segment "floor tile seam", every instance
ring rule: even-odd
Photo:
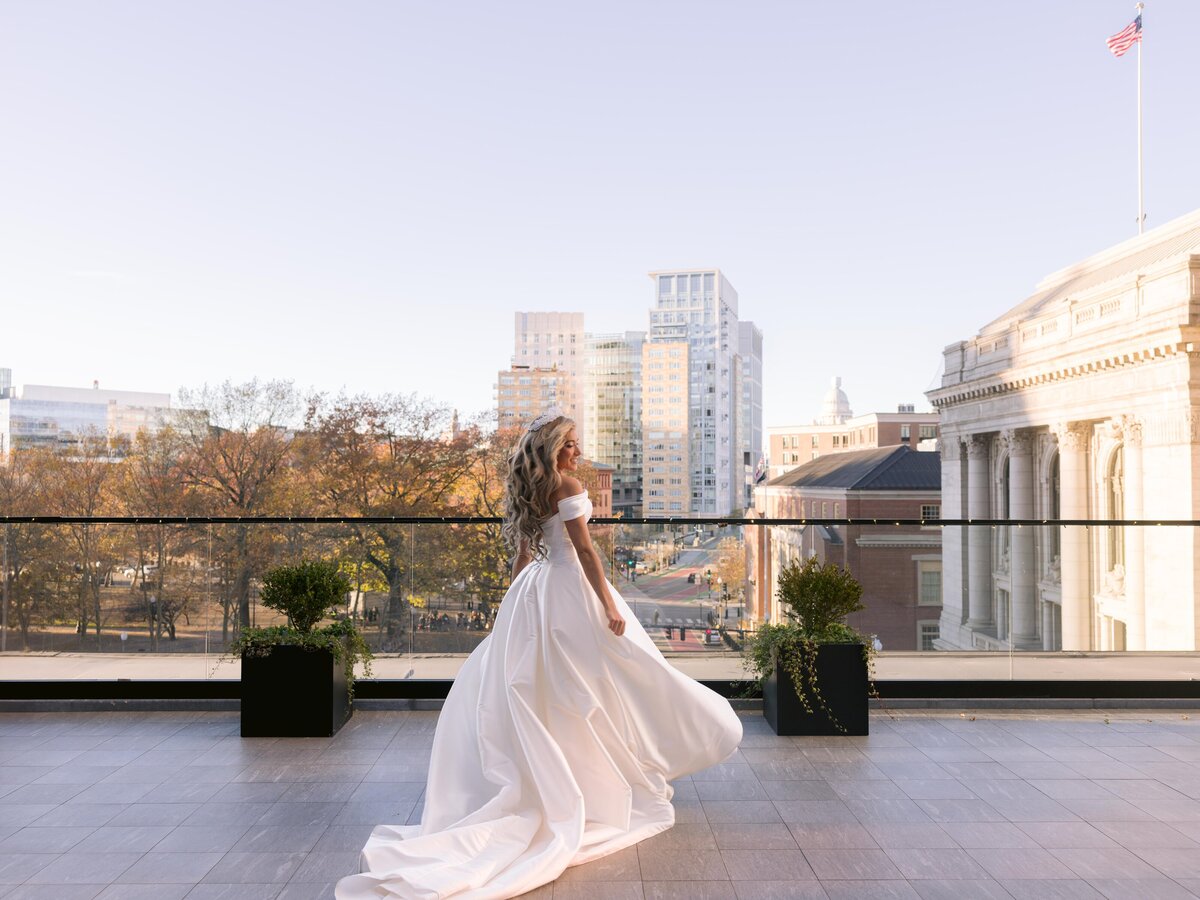
[[[136,865],[144,856],[147,851],[125,851],[131,853],[139,853],[138,858],[123,869],[111,880],[107,882],[83,882],[87,884],[102,884],[106,887],[116,883],[120,876]],[[72,855],[68,852],[54,854],[54,858],[35,872],[30,874],[21,884],[41,884],[47,882],[33,882],[31,879],[62,857]],[[91,855],[110,856],[115,852],[123,851],[98,851]],[[50,884],[72,884],[78,882],[50,882]]]
[[[1069,854],[1073,851],[1090,850],[1101,852],[1111,852],[1112,848],[1045,848],[1052,855],[1081,879],[1096,878],[1096,880],[1106,880],[1095,876],[1088,876],[1080,873],[1076,866],[1058,854],[1063,853]],[[1149,866],[1157,872],[1159,877],[1170,878],[1165,872],[1125,848],[1118,849],[1124,849],[1132,855],[1136,857],[1138,861]],[[1121,878],[1124,876],[1110,876],[1109,877]],[[1146,880],[1141,878],[1135,878],[1132,880]]]
[[[191,850],[186,848],[182,850],[160,851],[156,849],[159,845],[170,839],[173,834],[183,828],[219,828],[217,829],[235,828],[239,826],[224,823],[219,825],[195,826],[197,825],[189,826],[181,823],[170,827],[171,830],[147,852],[217,852],[219,851]],[[246,825],[243,831],[238,834],[235,843],[243,838],[254,825]]]

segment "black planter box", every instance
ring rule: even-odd
[[[241,667],[241,737],[326,737],[334,735],[352,715],[353,710],[348,695],[344,667],[334,659],[332,652],[326,649],[310,650],[294,645],[274,646],[268,656],[243,656]]]
[[[763,715],[778,735],[867,735],[869,730],[868,711],[868,673],[862,645],[856,644],[823,644],[817,646],[815,666],[818,684],[826,706],[845,730],[840,730],[811,696],[808,701],[814,712],[808,713],[797,695],[790,675],[777,662],[775,670],[766,680],[763,690]]]

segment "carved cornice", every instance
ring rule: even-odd
[[[1200,408],[1190,407],[1185,409],[1144,416],[1141,430],[1146,444],[1157,445],[1191,444],[1200,443]]]
[[[1060,451],[1079,453],[1087,452],[1092,431],[1091,423],[1081,422],[1060,422],[1050,427],[1057,439]]]
[[[1200,343],[1184,339],[1176,341],[1167,341],[1137,350],[1096,357],[1079,363],[1019,375],[988,378],[933,390],[926,394],[934,408],[939,410],[957,405],[1053,383],[1066,381],[1101,372],[1150,364],[1181,356],[1200,359]],[[1181,337],[1191,337],[1193,329],[1187,328]]]

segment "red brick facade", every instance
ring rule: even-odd
[[[886,523],[895,518],[934,519],[940,516],[940,489],[857,489],[768,484],[756,490],[755,513],[769,519],[775,518],[879,520],[880,524],[857,525],[747,526],[746,541],[753,613],[760,621],[780,615],[773,594],[779,568],[791,561],[815,557],[847,567],[863,586],[865,610],[852,616],[849,623],[864,633],[877,635],[885,650],[922,650],[922,625],[927,650],[941,613],[941,529],[934,525],[897,526]]]

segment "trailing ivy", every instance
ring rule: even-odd
[[[329,650],[336,661],[342,664],[346,676],[348,697],[353,702],[355,683],[355,670],[359,662],[363,664],[365,677],[371,677],[373,655],[366,641],[350,621],[342,619],[322,627],[314,628],[305,633],[286,626],[274,626],[263,628],[243,628],[229,645],[227,655],[240,658],[269,656],[275,646],[297,646],[309,651]]]
[[[855,643],[861,647],[870,680],[874,670],[875,649],[871,640],[844,622],[845,616],[865,608],[861,602],[862,587],[848,571],[832,563],[822,565],[813,556],[801,565],[793,561],[779,573],[777,595],[785,608],[784,614],[789,621],[778,624],[765,624],[746,640],[744,651],[744,667],[755,675],[760,689],[775,670],[777,662],[790,679],[805,712],[812,716],[819,708],[839,732],[848,730],[835,716],[824,698],[817,675],[816,660],[820,644]],[[878,696],[873,681],[869,680],[871,695]]]

